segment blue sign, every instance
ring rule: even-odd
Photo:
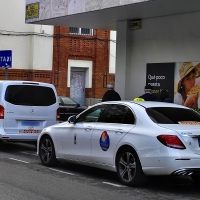
[[[108,150],[110,145],[110,141],[108,133],[105,131],[101,134],[100,141],[99,139],[100,146],[103,151],[107,151]]]
[[[0,68],[11,68],[12,66],[12,51],[10,50],[3,50],[1,51],[0,52]]]

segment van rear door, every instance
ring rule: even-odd
[[[59,106],[56,97],[57,95],[54,87],[50,84],[35,82],[21,82],[13,84],[8,85],[5,89],[4,120],[3,126],[6,135],[9,135],[9,139],[18,140],[36,140],[38,136],[42,129],[46,127],[57,123],[56,118],[57,110]]]

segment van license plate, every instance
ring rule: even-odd
[[[21,124],[23,126],[40,126],[40,122],[36,121],[22,121]]]

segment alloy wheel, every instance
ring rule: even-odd
[[[41,157],[42,159],[45,163],[49,163],[51,160],[52,156],[52,152],[53,148],[52,147],[52,143],[50,139],[46,138],[42,141],[42,143],[40,149],[41,153]]]
[[[126,152],[120,157],[119,164],[119,169],[120,175],[123,181],[128,182],[132,181],[132,180],[134,177],[136,169],[136,162],[134,156],[131,152]]]

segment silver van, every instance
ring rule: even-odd
[[[37,141],[38,136],[43,128],[54,124],[59,123],[59,106],[57,98],[57,93],[55,87],[51,84],[39,82],[25,81],[0,81],[0,140],[13,141]]]

